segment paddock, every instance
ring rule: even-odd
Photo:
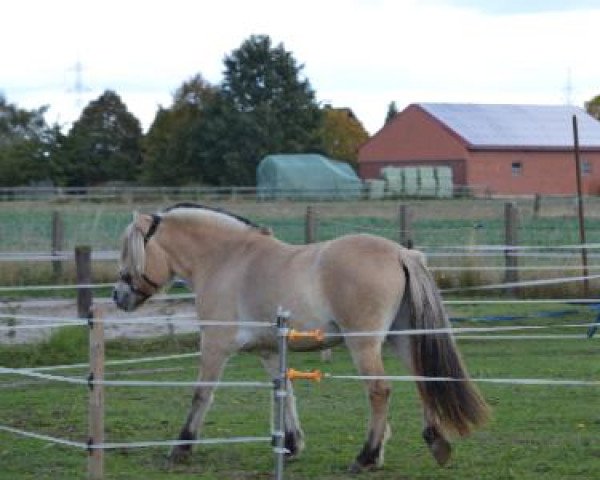
[[[596,243],[585,246],[589,253],[588,275],[582,275],[579,259],[581,246],[571,242],[546,245],[464,244],[431,245],[428,254],[454,321],[453,329],[471,372],[495,412],[491,424],[472,437],[454,442],[455,457],[449,468],[438,469],[420,442],[420,425],[414,379],[386,354],[386,368],[393,383],[391,422],[394,434],[389,444],[385,468],[368,475],[375,479],[434,477],[445,479],[486,478],[592,478],[598,458],[596,440],[600,431],[600,419],[595,409],[600,371],[596,361],[598,335],[587,336],[597,325],[595,306],[598,300],[576,296],[586,279],[594,289],[597,284]],[[276,469],[272,447],[273,388],[258,363],[245,354],[232,359],[222,382],[237,382],[236,386],[219,388],[204,439],[210,443],[198,447],[188,464],[168,470],[165,459],[169,443],[176,434],[192,388],[197,351],[192,318],[183,318],[178,309],[170,309],[168,314],[144,320],[147,324],[163,323],[162,339],[108,340],[105,379],[105,443],[114,447],[106,450],[104,478],[269,478]],[[61,365],[21,365],[19,372],[3,370],[0,379],[0,411],[12,413],[0,415],[0,456],[3,466],[0,478],[17,478],[24,472],[35,472],[38,478],[85,476],[88,460],[89,366],[86,353],[79,361]],[[346,464],[363,432],[366,407],[361,384],[344,349],[334,349],[332,362],[324,362],[318,354],[290,354],[288,366],[301,371],[320,370],[321,382],[297,380],[295,390],[309,445],[299,460],[285,465],[284,478],[347,478]],[[53,315],[49,306],[44,319],[27,317],[27,300],[13,300],[0,319],[2,337],[52,324],[68,324],[66,331],[82,330],[74,335],[86,348],[88,323],[71,315]],[[399,225],[369,224],[360,229],[398,238]],[[457,289],[456,282],[443,280],[447,274],[479,275],[478,281]],[[315,240],[357,228],[340,220],[326,232],[315,232]],[[23,285],[22,289],[49,289],[51,294],[78,285]],[[91,283],[82,287],[99,292],[94,302],[102,305],[106,283]],[[541,299],[540,287],[551,287],[570,294]],[[506,271],[517,271],[518,280],[507,282]],[[507,253],[518,258],[517,265],[506,264]],[[69,383],[41,375],[77,379]],[[47,263],[57,259],[46,255],[37,261]],[[5,284],[3,295],[19,288]],[[135,383],[139,385],[109,384],[113,381]],[[144,382],[161,382],[169,386],[148,385]],[[211,439],[224,440],[224,445],[213,444]],[[74,310],[73,300],[59,300],[66,303]],[[60,336],[62,326],[50,329]],[[238,383],[253,382],[260,385],[242,386]],[[178,328],[190,325],[188,334]],[[66,252],[63,261],[68,262],[72,256]],[[112,313],[106,315],[108,331]],[[249,441],[226,441],[230,437]]]

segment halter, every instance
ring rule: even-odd
[[[144,236],[144,245],[146,244],[155,233],[158,227],[161,222],[162,218],[161,216],[156,214],[152,214],[152,222],[147,232]]]
[[[154,293],[148,293],[142,290],[138,287],[133,284],[133,279],[130,273],[120,273],[119,277],[121,281],[128,285],[131,291],[145,300],[152,296]],[[139,276],[143,280],[154,289],[157,290],[161,287],[157,283],[153,281],[143,273]]]
[[[133,279],[130,273],[120,273],[120,280],[127,284],[133,293],[144,298],[142,299],[144,300],[148,299],[152,295],[142,290],[133,284]],[[152,214],[152,222],[148,230],[143,239],[145,245],[155,233],[162,219],[160,215]],[[141,273],[140,277],[144,282],[150,286],[156,291],[160,289],[159,285],[148,277],[145,273]]]

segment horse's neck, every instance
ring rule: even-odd
[[[190,230],[183,235],[165,236],[163,247],[168,253],[177,274],[194,283],[196,287],[200,287],[202,283],[230,259],[247,246],[252,234],[249,230],[238,230],[234,228],[215,228],[205,229],[199,228],[195,230]]]

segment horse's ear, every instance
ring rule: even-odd
[[[145,214],[141,214],[136,211],[133,214],[133,222],[136,229],[143,233],[146,233],[150,227],[152,223],[152,216]]]

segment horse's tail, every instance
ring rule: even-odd
[[[457,433],[462,436],[469,434],[473,428],[485,423],[489,415],[489,408],[476,386],[470,379],[454,340],[450,332],[436,333],[410,336],[412,364],[415,375],[429,377],[440,377],[461,379],[457,381],[417,381],[418,390],[427,411],[436,419],[443,430]],[[441,297],[434,280],[425,265],[424,256],[417,251],[406,251],[402,256],[403,267],[407,278],[407,287],[403,302],[408,302],[411,314],[411,328],[419,330],[442,329],[450,328],[450,324],[442,303]]]

